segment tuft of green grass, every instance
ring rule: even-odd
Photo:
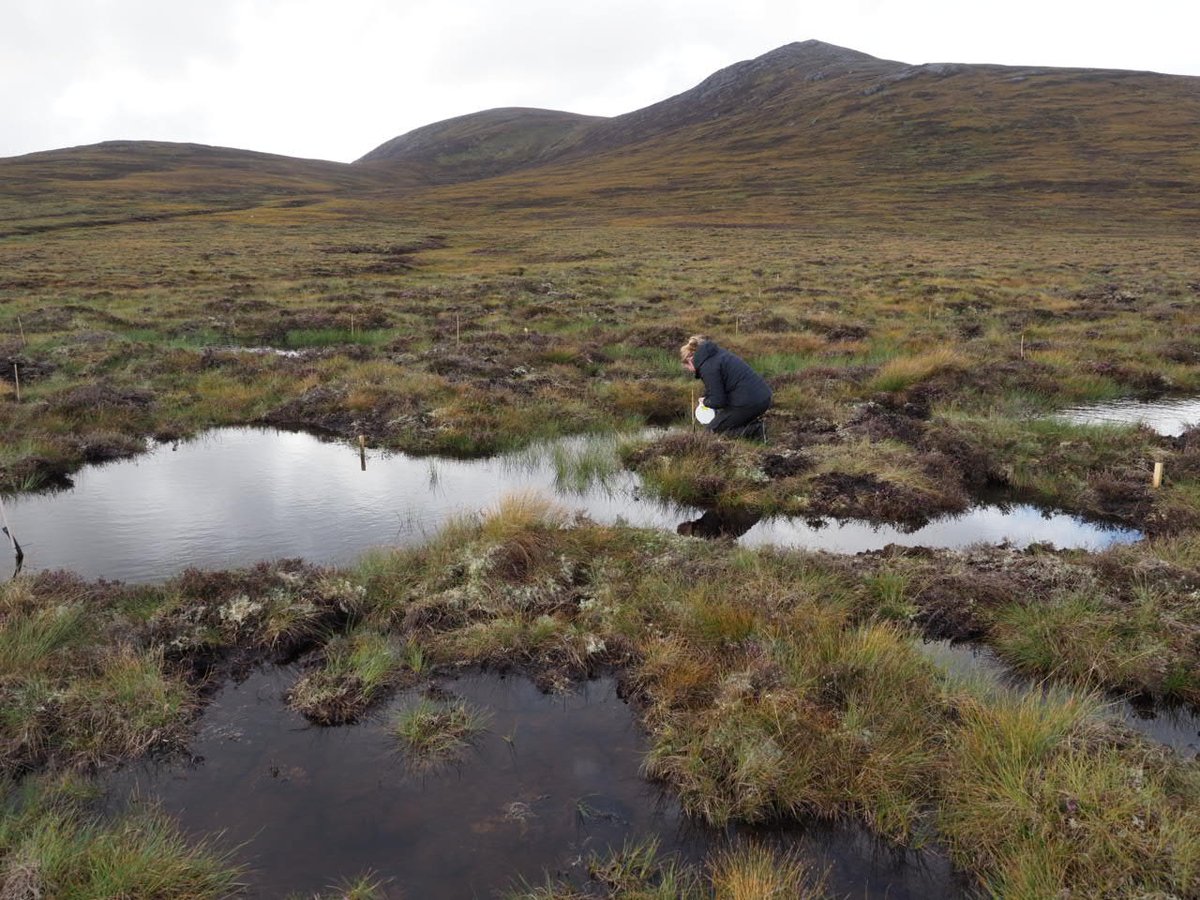
[[[173,822],[153,806],[116,820],[103,820],[89,811],[87,787],[69,777],[60,780],[28,779],[19,786],[0,784],[0,877],[5,896],[77,898],[81,899],[178,897],[187,900],[217,900],[239,892],[243,871],[230,862],[228,852],[216,849],[211,842],[186,840]]]
[[[813,866],[796,856],[753,843],[745,843],[720,852],[708,861],[708,873],[715,900],[766,900],[772,898],[795,900],[818,900],[827,896],[825,889],[825,875],[814,872]]]
[[[35,610],[23,610],[0,621],[0,675],[12,676],[44,670],[52,665],[54,656],[70,650],[86,639],[89,624],[82,604]]]
[[[355,720],[389,688],[395,684],[404,664],[404,654],[392,637],[364,627],[329,640],[324,647],[324,667],[298,680],[288,693],[288,702],[313,722],[323,725],[343,724]]]
[[[980,873],[989,892],[997,896],[1055,896],[1066,890],[1089,897],[1125,893],[1185,896],[1200,886],[1200,778],[1172,757],[1144,747],[1125,752],[1112,745],[1089,741],[1086,723],[1096,712],[1098,701],[1075,694],[1036,692],[1022,696],[994,695],[990,702],[964,701],[961,725],[948,745],[939,827],[958,864]]]
[[[882,569],[865,577],[864,583],[875,613],[882,618],[902,622],[910,622],[918,612],[918,607],[911,601],[910,574],[896,569]]]
[[[386,900],[388,893],[386,887],[387,881],[369,872],[354,877],[341,879],[319,894],[314,895],[304,900]],[[298,897],[294,897],[290,900],[303,900]]]
[[[410,765],[419,769],[431,768],[457,761],[468,748],[486,731],[490,717],[486,712],[473,707],[463,701],[443,703],[423,699],[414,706],[401,712],[392,720],[391,731],[398,740]]]

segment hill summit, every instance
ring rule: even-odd
[[[547,202],[537,196],[552,192],[560,202],[603,204],[618,195],[664,209],[671,196],[685,209],[737,198],[791,214],[820,205],[834,211],[877,207],[909,217],[941,207],[964,209],[973,220],[1043,208],[1051,215],[1125,215],[1157,194],[1157,204],[1193,218],[1200,213],[1200,78],[1130,71],[939,63],[911,65],[812,40],[787,45],[719,70],[689,90],[636,111],[607,119],[528,109],[494,110],[430,125],[382,145],[361,160],[385,176],[391,167],[424,174],[428,182],[462,184],[489,177],[488,198],[511,208]]]

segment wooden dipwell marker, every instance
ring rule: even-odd
[[[16,395],[16,401],[19,403],[21,399],[20,392],[20,383],[18,366],[14,362],[13,366],[14,380]]]
[[[1164,463],[1160,461],[1154,463],[1154,467],[1152,479],[1152,488],[1159,489],[1162,483],[1164,472]]]
[[[23,325],[20,316],[16,316],[21,339],[22,347],[27,346],[27,341],[23,329]]]
[[[366,472],[366,457],[365,452],[366,442],[365,435],[359,434],[358,439],[360,450],[360,456],[361,470]]]

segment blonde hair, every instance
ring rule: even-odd
[[[685,362],[694,355],[699,346],[710,339],[707,335],[697,334],[688,338],[686,342],[679,348],[679,353],[681,362]]]

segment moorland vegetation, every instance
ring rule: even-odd
[[[1097,554],[1051,550],[890,551],[853,558],[762,550],[579,522],[527,498],[450,528],[424,548],[372,555],[346,570],[282,562],[234,572],[190,572],[149,587],[83,582],[69,573],[27,573],[0,588],[0,766],[7,778],[0,822],[0,894],[26,896],[224,896],[241,878],[226,857],[178,837],[163,817],[105,823],[92,817],[95,769],[183,746],[213,683],[261,660],[305,660],[288,702],[323,726],[356,721],[399,686],[467,665],[523,668],[552,690],[606,668],[618,672],[650,735],[645,773],[674,789],[691,815],[714,824],[851,816],[902,846],[935,842],[993,896],[1200,896],[1200,769],[1103,718],[1106,690],[1200,703],[1200,436],[1066,424],[1050,414],[1074,403],[1199,394],[1200,95],[1195,80],[1147,73],[894,64],[810,41],[722,71],[688,93],[616,119],[483,114],[436,125],[350,166],[183,145],[111,144],[0,161],[0,488],[7,493],[65,485],[77,468],[232,423],[301,428],[413,452],[480,456],[563,434],[669,426],[666,436],[630,448],[623,459],[659,495],[702,505],[913,524],[967,506],[983,489],[1143,530],[1146,541]],[[692,393],[674,349],[695,331],[709,332],[763,372],[777,392],[766,445],[714,440],[687,425]],[[819,897],[819,876],[741,848],[692,872],[635,846],[593,863],[594,889],[616,896],[750,896],[772,872]],[[920,635],[982,641],[1048,689],[1016,695],[948,677],[918,651]],[[394,724],[409,750],[455,744],[435,726],[480,727],[449,707]],[[570,898],[580,887],[548,882],[517,895]],[[1150,487],[1154,462],[1165,464],[1163,487]],[[342,893],[384,892],[366,879]]]

